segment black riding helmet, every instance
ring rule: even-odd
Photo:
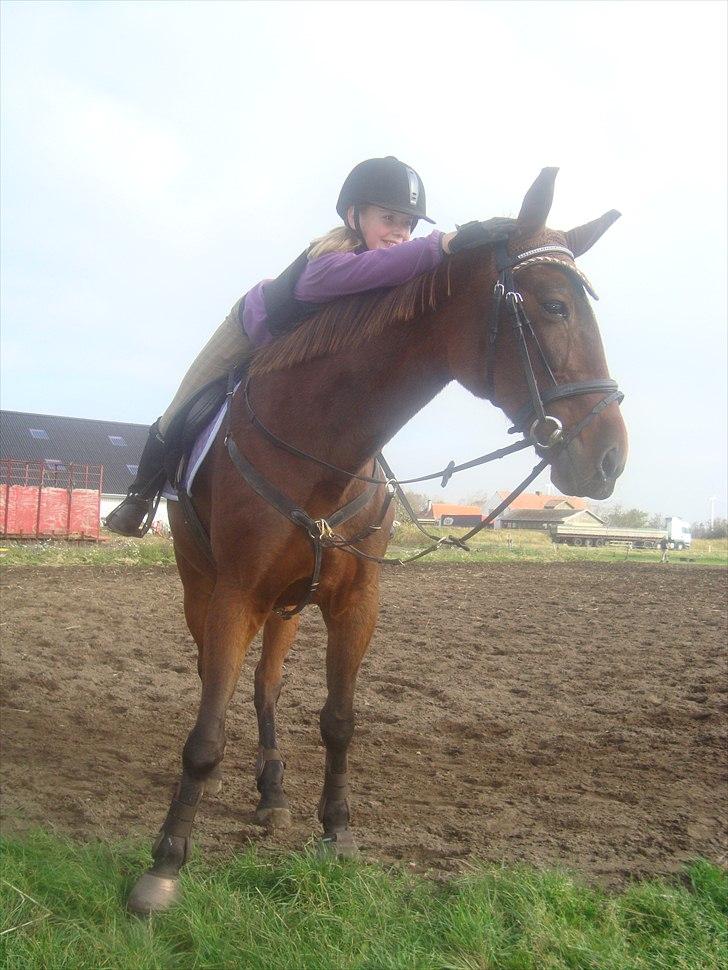
[[[336,207],[337,212],[347,225],[347,211],[350,206],[376,205],[412,216],[414,227],[419,219],[434,223],[426,214],[426,197],[423,183],[414,169],[392,156],[381,158],[372,158],[359,163],[350,173],[343,184]]]

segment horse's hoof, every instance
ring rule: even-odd
[[[150,872],[145,872],[136,883],[127,901],[127,909],[132,913],[139,916],[148,916],[166,911],[180,899],[179,878],[162,877]]]
[[[348,829],[337,833],[323,836],[318,845],[318,855],[322,858],[357,858],[359,855],[359,850],[352,832]]]
[[[284,829],[290,827],[292,820],[290,809],[284,807],[257,808],[254,817],[256,823],[269,829]]]

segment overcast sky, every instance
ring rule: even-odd
[[[543,166],[561,166],[550,226],[565,229],[618,207],[624,216],[580,262],[602,298],[596,306],[611,372],[627,395],[623,405],[632,454],[612,501],[705,521],[714,495],[716,516],[726,516],[726,5],[722,2],[364,2],[43,2],[2,2],[2,406],[7,409],[148,423],[164,410],[187,366],[238,297],[262,278],[276,275],[313,238],[336,224],[335,202],[342,179],[360,159],[393,153],[418,169],[426,185],[429,211],[443,230],[470,219],[516,214],[525,191]],[[501,413],[453,385],[398,434],[385,453],[401,477],[424,473],[508,443]],[[456,479],[437,496],[453,501],[513,486],[535,461],[524,454]]]

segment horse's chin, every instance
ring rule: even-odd
[[[616,478],[606,478],[600,474],[585,482],[575,480],[568,475],[559,474],[558,470],[553,467],[551,478],[555,487],[564,494],[588,498],[601,501],[610,498],[615,488]]]

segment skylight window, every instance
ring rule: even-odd
[[[108,438],[111,444],[117,447],[126,447],[126,441],[122,436],[108,435]]]
[[[45,429],[40,429],[30,428],[29,431],[32,437],[32,438],[40,440],[49,440],[49,435]]]

